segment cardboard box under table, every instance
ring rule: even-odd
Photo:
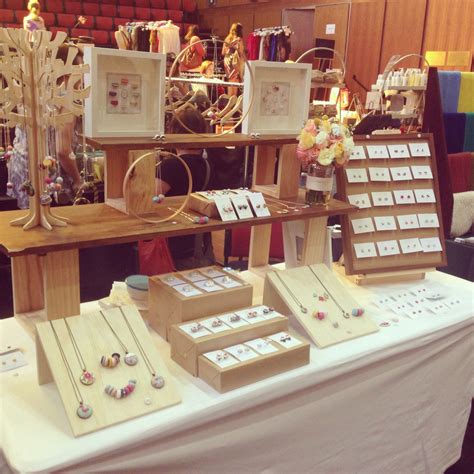
[[[198,358],[201,354],[238,344],[254,339],[271,335],[272,334],[288,330],[288,318],[274,311],[274,316],[269,319],[259,319],[258,322],[247,324],[243,326],[231,328],[213,333],[206,331],[206,335],[199,337],[191,335],[182,328],[183,324],[176,324],[171,326],[170,333],[171,358],[194,376],[198,376]],[[212,318],[207,317],[194,321],[188,322],[187,326],[192,323],[196,324],[205,321],[212,319],[217,319],[219,315]],[[253,309],[262,308],[262,306],[257,306],[236,312],[252,311]]]
[[[149,324],[164,338],[169,339],[169,333],[171,325],[203,317],[227,312],[251,305],[253,290],[252,286],[233,275],[220,272],[240,285],[233,288],[223,288],[218,291],[208,292],[199,287],[201,282],[192,282],[187,276],[190,272],[169,274],[182,281],[187,285],[197,289],[201,293],[194,296],[187,296],[177,290],[179,285],[172,286],[165,282],[167,275],[151,277],[149,281]],[[210,269],[199,269],[193,273],[205,272]]]
[[[219,392],[226,392],[296,368],[308,364],[309,360],[310,344],[298,335],[294,337],[293,333],[286,333],[301,343],[292,347],[282,347],[277,343],[272,341],[269,343],[278,348],[276,352],[258,356],[258,357],[223,368],[213,362],[204,355],[199,356],[198,363],[199,377]]]

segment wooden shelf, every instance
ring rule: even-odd
[[[393,119],[400,119],[398,120],[407,119],[411,119],[418,118],[419,116],[419,115],[414,113],[410,114],[405,114],[394,112],[387,111],[387,113],[391,115]]]
[[[341,89],[346,87],[346,83],[331,83],[325,82],[311,81],[311,87],[314,88],[324,88],[328,89],[337,88]]]
[[[261,136],[260,138],[254,138],[245,134],[229,134],[221,136],[217,136],[213,134],[208,134],[204,136],[200,136],[189,134],[173,134],[171,135],[166,135],[163,141],[155,140],[151,137],[138,137],[132,138],[128,137],[98,138],[87,138],[87,143],[97,149],[102,149],[108,151],[114,151],[114,149],[128,150],[141,150],[157,148],[170,149],[187,147],[189,149],[232,147],[247,146],[272,145],[280,146],[287,144],[297,144],[296,136],[268,135]]]
[[[53,213],[69,218],[71,222],[66,228],[56,228],[52,233],[39,227],[25,232],[21,227],[14,227],[9,224],[11,220],[23,216],[26,211],[7,211],[0,213],[0,251],[11,257],[15,257],[34,254],[44,254],[50,252],[92,247],[150,239],[156,237],[170,237],[216,231],[246,226],[256,226],[280,222],[315,218],[356,212],[357,208],[337,200],[332,200],[327,207],[321,206],[307,208],[297,212],[291,211],[287,214],[277,214],[274,210],[270,217],[248,219],[225,223],[216,219],[211,219],[207,225],[194,224],[180,216],[173,221],[160,224],[149,224],[116,210],[105,204],[96,204],[55,208]],[[165,199],[166,206],[178,207],[183,197]],[[165,206],[161,211],[148,216],[170,215]],[[269,207],[272,212],[273,205],[269,201]]]

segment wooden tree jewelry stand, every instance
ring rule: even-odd
[[[295,318],[308,335],[320,349],[325,347],[379,331],[377,326],[365,312],[359,316],[354,316],[351,311],[362,307],[350,296],[332,272],[323,264],[318,264],[304,267],[295,268],[283,271],[270,272],[266,274],[263,299],[263,304],[274,307],[276,311]],[[328,314],[321,320],[314,316],[315,311],[324,311]],[[334,299],[348,314],[344,317],[339,307],[335,304]],[[312,272],[312,268],[329,292],[327,292]],[[319,301],[320,296],[321,298],[326,293],[327,301]],[[296,302],[301,303],[306,310],[305,313]]]
[[[63,319],[54,321],[54,327],[60,339],[62,348],[76,380],[85,403],[92,407],[93,413],[89,419],[80,419],[76,413],[78,403],[57,343],[49,322],[44,322],[37,325],[37,360],[38,382],[41,385],[54,382],[59,392],[72,432],[76,437],[180,403],[181,400],[173,381],[137,309],[133,306],[121,307],[125,315],[157,374],[164,378],[165,384],[163,388],[157,389],[151,386],[151,375],[128,327],[118,309],[103,310],[103,313],[127,348],[138,356],[139,360],[135,366],[126,365],[123,360],[124,355],[116,338],[99,313],[91,313],[86,315],[71,317],[67,320],[88,370],[95,375],[95,383],[85,386],[78,381],[82,372],[74,350],[73,344]],[[125,398],[117,400],[103,392],[107,384],[122,388],[131,379],[135,379],[137,383],[133,392]],[[121,362],[115,368],[105,368],[100,365],[101,355],[109,356],[115,352],[121,353]]]
[[[11,222],[12,226],[22,226],[26,230],[39,226],[51,231],[54,226],[63,227],[67,225],[67,218],[54,215],[50,208],[50,193],[44,193],[46,169],[43,163],[47,155],[46,144],[46,136],[50,127],[54,129],[62,127],[83,113],[83,106],[79,104],[89,95],[89,89],[78,89],[74,87],[76,82],[82,79],[83,75],[89,71],[89,65],[72,65],[77,52],[70,49],[66,63],[56,58],[58,48],[66,38],[66,33],[58,32],[52,41],[52,32],[42,31],[29,32],[21,29],[0,28],[0,41],[3,45],[3,58],[0,64],[0,73],[7,86],[0,90],[0,116],[5,122],[6,128],[18,125],[26,128],[28,147],[28,160],[30,197],[28,214]],[[70,75],[74,80],[69,80],[64,93],[61,86],[57,84],[57,79]]]
[[[355,136],[355,144],[365,153],[366,159],[351,159],[344,170],[337,175],[338,189],[344,199],[351,195],[368,194],[370,198],[372,192],[391,192],[397,190],[411,190],[430,189],[434,194],[436,202],[431,203],[397,204],[393,194],[394,206],[375,206],[373,201],[371,207],[361,209],[350,217],[342,216],[342,229],[345,273],[351,276],[357,284],[396,282],[424,278],[426,272],[446,264],[446,255],[436,159],[436,154],[431,134],[403,134],[401,135],[385,135]],[[399,254],[390,256],[378,256],[367,258],[357,258],[354,247],[358,243],[387,241],[414,238],[431,238],[440,238],[442,250],[438,252],[428,252],[402,253],[401,248]],[[378,231],[374,225],[374,232],[369,232],[356,234],[351,221],[355,219],[393,216],[396,221],[396,230]],[[396,216],[419,214],[436,213],[440,227],[426,228],[400,229]],[[430,166],[433,179],[415,179],[400,181],[394,181],[391,176],[394,167]],[[407,148],[410,152],[408,157],[379,159],[369,158],[368,146],[394,147],[399,145]],[[369,167],[389,169],[390,181],[371,181]],[[349,183],[346,170],[361,170],[366,172],[369,177],[368,182]],[[410,145],[428,146],[429,152],[424,156],[411,156]]]

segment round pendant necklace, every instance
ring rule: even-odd
[[[350,314],[339,304],[331,293],[321,280],[316,273],[311,267],[312,266],[308,266],[308,267],[318,281],[332,300],[340,310],[344,318],[348,319],[350,318]],[[355,316],[361,316],[364,312],[364,310],[360,308],[356,308],[352,309],[352,315]]]
[[[93,373],[87,370],[84,360],[77,344],[77,342],[66,319],[64,319],[65,324],[70,338],[77,358],[78,362],[82,369],[82,373],[79,379],[82,384],[86,385],[90,385],[94,383],[95,379]]]
[[[275,272],[275,274],[282,284],[288,293],[299,307],[301,312],[305,314],[309,311],[293,293],[289,288],[280,275],[279,272]]]
[[[79,406],[76,411],[77,416],[82,419],[87,419],[91,417],[93,413],[92,409],[89,405],[85,404],[83,399],[78,385],[75,379],[68,361],[65,354],[59,338],[53,325],[52,321],[49,321],[58,347],[70,381],[73,388],[74,394],[79,404]]]
[[[165,381],[163,377],[159,375],[157,375],[155,370],[143,348],[130,323],[124,313],[121,307],[119,307],[121,313],[127,325],[139,351],[142,356],[146,366],[149,371],[151,375],[151,385],[155,388],[160,389],[164,387]]]
[[[126,364],[130,366],[135,366],[138,362],[138,357],[135,353],[130,353],[127,348],[114,329],[101,310],[100,313],[102,317],[112,332],[125,353],[125,355],[124,359]],[[113,356],[115,355],[117,354],[113,354]]]

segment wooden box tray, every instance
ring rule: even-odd
[[[204,337],[194,338],[180,327],[184,324],[176,324],[171,327],[170,334],[171,358],[194,376],[198,376],[198,358],[201,354],[242,343],[249,340],[288,330],[288,318],[274,311],[274,317],[271,319],[266,319],[256,323],[234,328],[224,331],[203,336]],[[188,322],[196,324],[211,318],[202,318],[197,320]],[[263,307],[259,305],[254,307],[244,309],[238,312],[261,308]]]

